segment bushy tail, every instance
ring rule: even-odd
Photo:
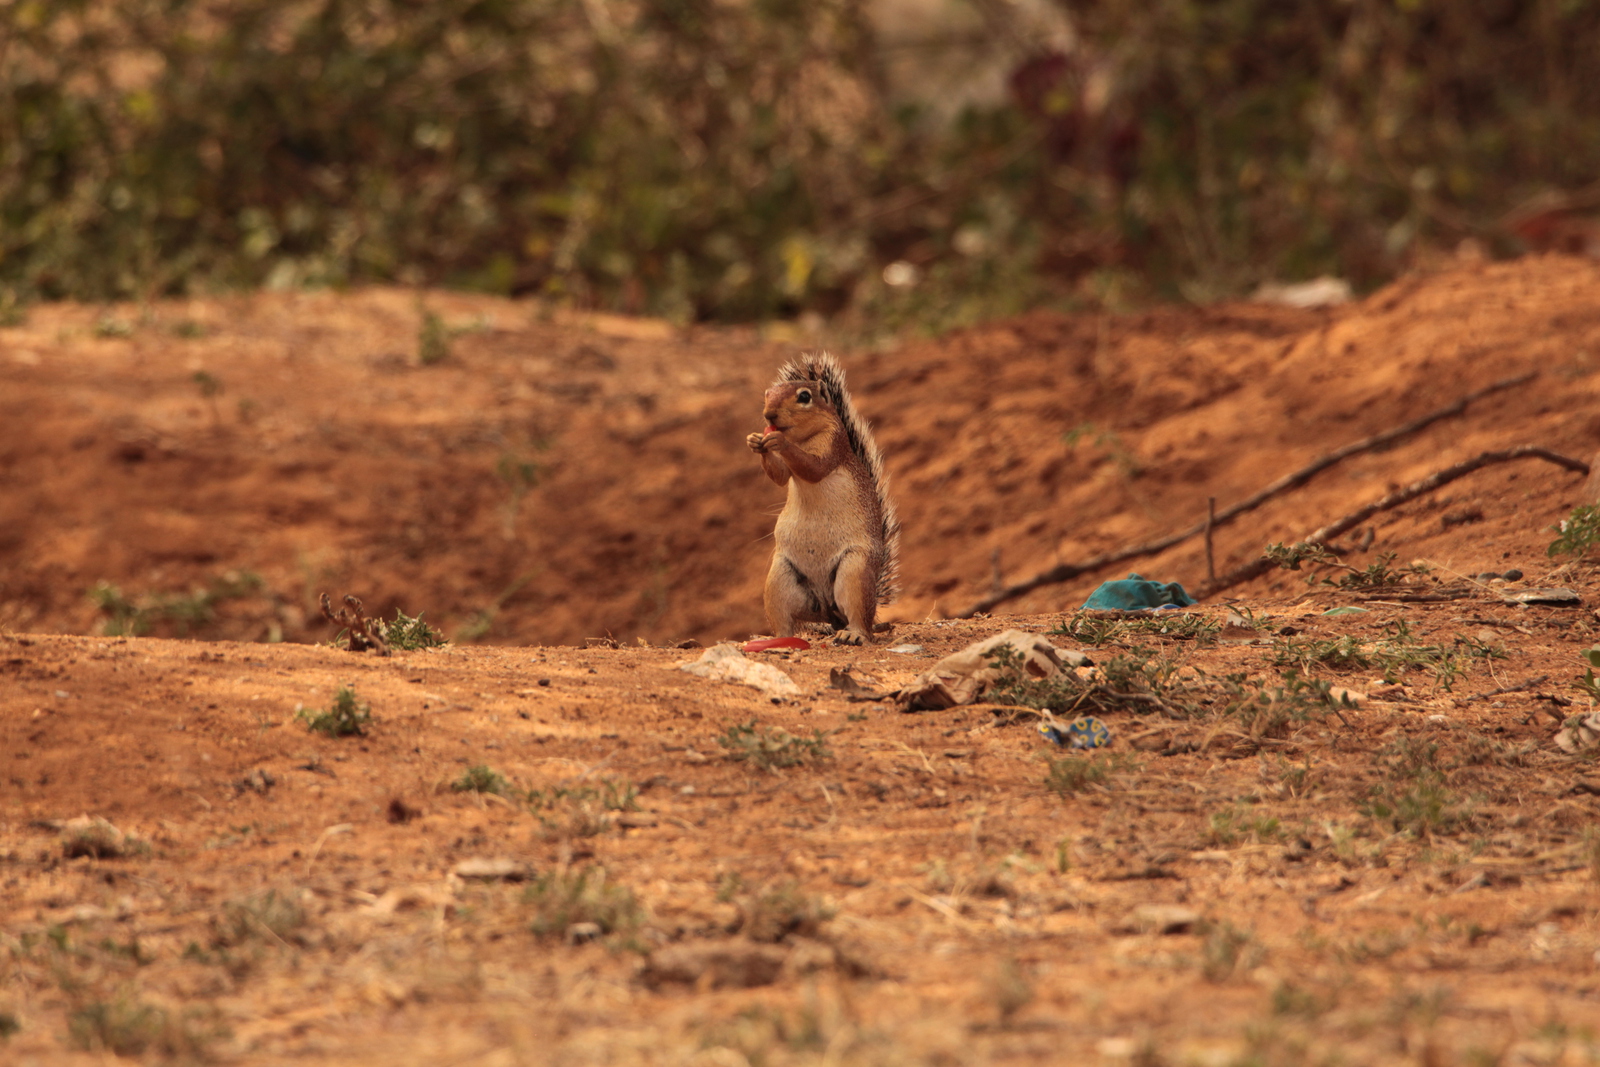
[[[881,605],[891,603],[899,594],[899,552],[900,522],[888,492],[888,479],[881,454],[867,422],[857,411],[845,383],[844,370],[830,353],[820,352],[802,355],[781,367],[776,383],[803,381],[816,381],[824,397],[839,415],[849,447],[866,467],[878,500],[882,522],[882,540],[886,550],[886,559],[878,577],[877,599]]]

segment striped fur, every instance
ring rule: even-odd
[[[785,364],[780,370],[774,385],[790,382],[817,382],[823,397],[837,413],[850,449],[861,461],[868,472],[879,505],[882,522],[881,537],[885,550],[885,563],[878,574],[877,597],[880,604],[891,604],[899,594],[899,557],[900,523],[894,506],[888,494],[888,480],[881,452],[876,443],[869,424],[857,411],[845,383],[844,369],[827,351],[805,354]]]

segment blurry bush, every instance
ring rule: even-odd
[[[1467,237],[1485,252],[1511,253],[1540,240],[1530,217],[1548,220],[1577,208],[1600,206],[1600,83],[1593,66],[1600,47],[1600,4],[1591,0],[1316,0],[1288,5],[1265,0],[1148,0],[1138,4],[1088,0],[1072,4],[1080,32],[1106,56],[1138,138],[1138,162],[1120,198],[1121,233],[1144,272],[1203,299],[1270,278],[1304,278],[1328,271],[1370,286],[1435,249],[1454,249]]]
[[[387,280],[480,288],[683,319],[746,319],[843,311],[893,325],[947,326],[1059,295],[1106,299],[1128,289],[1209,299],[1269,279],[1332,271],[1369,284],[1394,273],[1418,247],[1506,240],[1496,224],[1507,207],[1546,189],[1570,189],[1600,174],[1600,82],[1591,69],[1600,39],[1600,0],[1313,0],[1292,6],[1261,0],[1081,0],[1067,5],[1071,38],[1031,39],[1011,2],[970,0],[987,35],[1008,49],[1009,95],[957,111],[890,91],[866,0],[0,0],[0,306],[38,298],[106,299],[257,285],[284,287]]]

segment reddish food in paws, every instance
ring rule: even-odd
[[[746,643],[741,647],[743,652],[756,652],[777,649],[795,649],[804,650],[812,647],[806,640],[794,637],[770,638],[753,640]]]
[[[768,424],[764,429],[764,434],[772,434],[782,432],[777,428]]]

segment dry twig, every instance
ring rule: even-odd
[[[1317,474],[1350,456],[1381,447],[1440,420],[1463,413],[1469,404],[1490,394],[1527,383],[1538,375],[1536,371],[1500,380],[1464,396],[1452,403],[1401,425],[1341,447],[1268,485],[1250,497],[1185,530],[1153,540],[1099,555],[1078,563],[1060,564],[1021,582],[994,591],[954,617],[969,618],[1043,586],[1068,581],[1083,573],[1157,553],[1228,523],[1282,493],[1306,484]]]
[[[374,651],[381,655],[390,655],[390,649],[379,620],[366,616],[362,602],[359,598],[348,594],[343,597],[345,606],[335,612],[328,595],[324,591],[319,598],[323,614],[329,621],[346,628],[348,643],[347,648],[351,651]]]
[[[1379,512],[1397,507],[1483,467],[1526,458],[1542,459],[1577,473],[1587,475],[1590,469],[1587,463],[1535,446],[1520,446],[1505,450],[1487,452],[1429,475],[1314,531],[1298,542],[1302,544],[1325,544]],[[1202,599],[1230,587],[1260,576],[1277,565],[1272,561],[1262,556],[1232,571],[1204,587],[1198,595]]]

